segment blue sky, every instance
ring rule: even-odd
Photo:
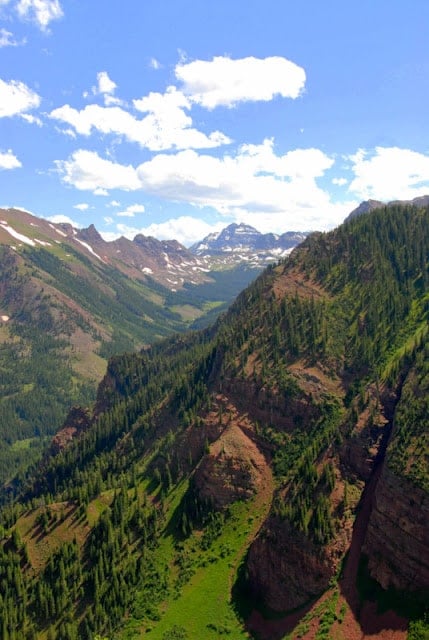
[[[429,1],[378,0],[342,1],[219,0],[213,3],[179,0],[0,0],[0,206],[15,206],[56,221],[68,220],[83,228],[93,222],[106,239],[138,233],[176,239],[187,245],[233,222],[247,222],[263,232],[297,230],[328,229],[339,224],[360,201],[370,198],[382,200],[409,199],[429,192]]]

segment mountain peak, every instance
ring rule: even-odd
[[[345,221],[350,220],[358,216],[371,211],[384,205],[384,203],[380,201],[372,199],[370,199],[361,202],[358,207],[353,210],[346,218]]]
[[[225,260],[246,260],[249,266],[260,266],[265,265],[287,255],[291,249],[305,239],[308,234],[304,233],[287,232],[279,236],[273,233],[263,234],[249,224],[242,223],[232,223],[219,232],[209,234],[200,242],[195,244],[190,248],[191,252],[199,256],[206,256],[210,255],[223,256]]]
[[[102,237],[93,224],[90,225],[90,226],[84,229],[79,230],[78,235],[79,239],[83,240],[87,242],[96,243],[105,243]]]

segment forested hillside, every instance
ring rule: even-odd
[[[267,269],[211,328],[165,339],[134,354],[112,356],[94,402],[87,410],[71,412],[66,427],[74,433],[61,448],[52,447],[41,463],[15,484],[15,498],[3,510],[0,564],[2,640],[44,638],[55,640],[93,639],[98,633],[111,639],[152,638],[157,640],[239,638],[375,638],[384,623],[402,638],[424,638],[429,582],[428,514],[429,450],[427,421],[429,277],[429,208],[394,205],[355,217],[331,233],[311,235],[286,261]],[[393,618],[364,604],[370,598],[397,608]],[[299,609],[292,619],[286,612]]]
[[[91,403],[111,355],[139,349],[163,337],[188,329],[196,322],[206,327],[258,273],[244,265],[209,274],[205,264],[175,242],[162,242],[139,235],[132,241],[122,238],[110,243],[105,242],[93,227],[79,231],[68,225],[54,224],[24,212],[8,209],[0,212],[0,486],[18,472],[24,472],[30,462],[39,458],[49,439],[63,422],[71,405]]]

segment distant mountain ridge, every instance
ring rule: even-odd
[[[195,255],[212,261],[215,257],[223,257],[226,264],[241,261],[247,261],[250,265],[255,267],[265,265],[273,261],[287,256],[295,246],[299,244],[307,237],[308,233],[291,231],[280,235],[272,233],[261,233],[251,226],[243,223],[238,224],[233,223],[217,233],[212,233],[208,235],[201,241],[191,246],[190,251]]]
[[[243,259],[244,249],[233,253],[235,261],[225,260],[223,256],[198,256],[175,240],[164,241],[138,234],[131,240],[121,237],[109,242],[104,240],[93,224],[81,230],[67,223],[55,223],[18,209],[0,209],[0,413],[0,483],[10,477],[40,451],[44,437],[51,435],[63,421],[70,406],[92,400],[97,382],[103,376],[109,356],[136,350],[174,333],[211,324],[258,274],[265,264],[257,260]],[[19,443],[32,441],[32,447],[19,449]]]
[[[51,251],[57,245],[68,245],[80,251],[92,261],[112,266],[128,276],[139,279],[151,276],[159,283],[171,290],[181,288],[187,281],[196,284],[208,281],[206,263],[176,241],[162,241],[139,234],[132,240],[122,237],[110,242],[104,240],[93,224],[84,229],[76,229],[71,224],[53,223],[25,212],[14,209],[1,209],[0,214],[0,244],[4,244],[17,248],[24,246],[41,247]]]

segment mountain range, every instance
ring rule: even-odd
[[[2,550],[0,566],[2,637],[68,640],[151,638],[155,640],[241,638],[294,639],[365,638],[425,638],[429,585],[429,434],[427,426],[429,387],[429,207],[395,204],[355,216],[332,232],[311,234],[285,259],[270,265],[211,327],[166,338],[136,352],[112,356],[93,402],[72,409],[42,461],[10,485],[11,504],[1,510]]]
[[[132,241],[123,237],[111,242],[105,242],[93,225],[79,230],[69,224],[55,223],[15,209],[1,209],[0,214],[0,336],[2,377],[0,383],[0,481],[9,478],[38,456],[45,443],[45,437],[52,435],[64,419],[71,404],[86,402],[94,396],[110,355],[138,349],[172,333],[210,324],[263,268],[269,254],[262,257],[249,245],[245,258],[237,253],[234,260],[222,259],[221,254],[200,256],[175,241],[162,241],[139,234]],[[280,240],[274,239],[271,259],[276,260]],[[252,243],[260,234],[252,229]],[[296,234],[296,243],[304,236]]]
[[[191,246],[190,250],[194,254],[204,259],[208,260],[209,264],[215,264],[218,257],[217,264],[229,265],[246,263],[250,266],[255,267],[265,266],[278,259],[286,257],[296,245],[302,242],[309,233],[287,232],[281,235],[271,233],[263,234],[250,226],[242,223],[240,224],[231,224],[220,232],[210,234],[201,241]]]

